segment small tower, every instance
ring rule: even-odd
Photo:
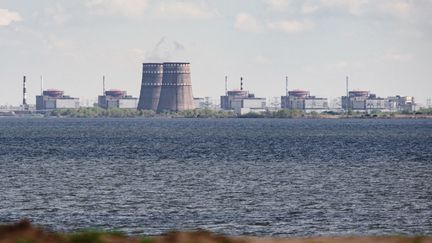
[[[228,83],[227,85],[228,81],[228,76],[225,76],[225,95],[228,95]]]
[[[103,75],[103,91],[102,95],[105,95],[106,90],[105,85],[105,75]]]
[[[24,109],[24,110],[28,110],[29,108],[27,102],[27,97],[26,82],[26,76],[23,76],[23,98],[22,105]]]

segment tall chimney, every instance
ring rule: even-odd
[[[40,79],[40,94],[42,97],[43,93],[43,77],[41,74]]]
[[[105,74],[103,77],[103,91],[102,95],[105,95],[106,90],[105,87]]]
[[[225,76],[225,93],[226,97],[228,93],[227,81],[228,83],[228,76]]]
[[[349,94],[349,78],[347,75],[346,80],[346,95],[348,98]]]
[[[346,79],[346,108],[345,106],[347,113],[348,113],[350,105],[349,90],[349,76],[347,76]]]
[[[24,108],[25,109],[27,110],[28,109],[27,100],[26,82],[26,76],[24,76],[23,79],[23,100],[22,104]]]

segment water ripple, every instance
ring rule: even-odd
[[[94,119],[0,119],[0,223],[8,223],[26,217],[50,229],[71,231],[83,228],[114,229],[137,235],[146,234],[158,234],[174,229],[190,229],[203,228],[230,235],[287,236],[405,234],[432,234],[432,120],[241,120],[237,119],[213,120]]]

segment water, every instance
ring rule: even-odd
[[[100,119],[0,119],[0,223],[13,222],[25,217],[49,229],[69,231],[86,228],[124,231],[132,235],[159,234],[174,229],[193,229],[202,228],[231,235],[284,236],[417,234],[432,235],[432,120],[248,120],[238,119],[216,120],[160,119]]]

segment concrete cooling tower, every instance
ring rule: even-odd
[[[143,66],[142,84],[141,89],[139,102],[138,107],[139,110],[152,110],[156,111],[158,107],[161,90],[162,85],[163,71],[163,64],[159,63],[144,63]]]
[[[163,63],[163,74],[162,85],[159,102],[157,110],[158,112],[167,111],[180,111],[194,109],[190,68],[190,63]]]

